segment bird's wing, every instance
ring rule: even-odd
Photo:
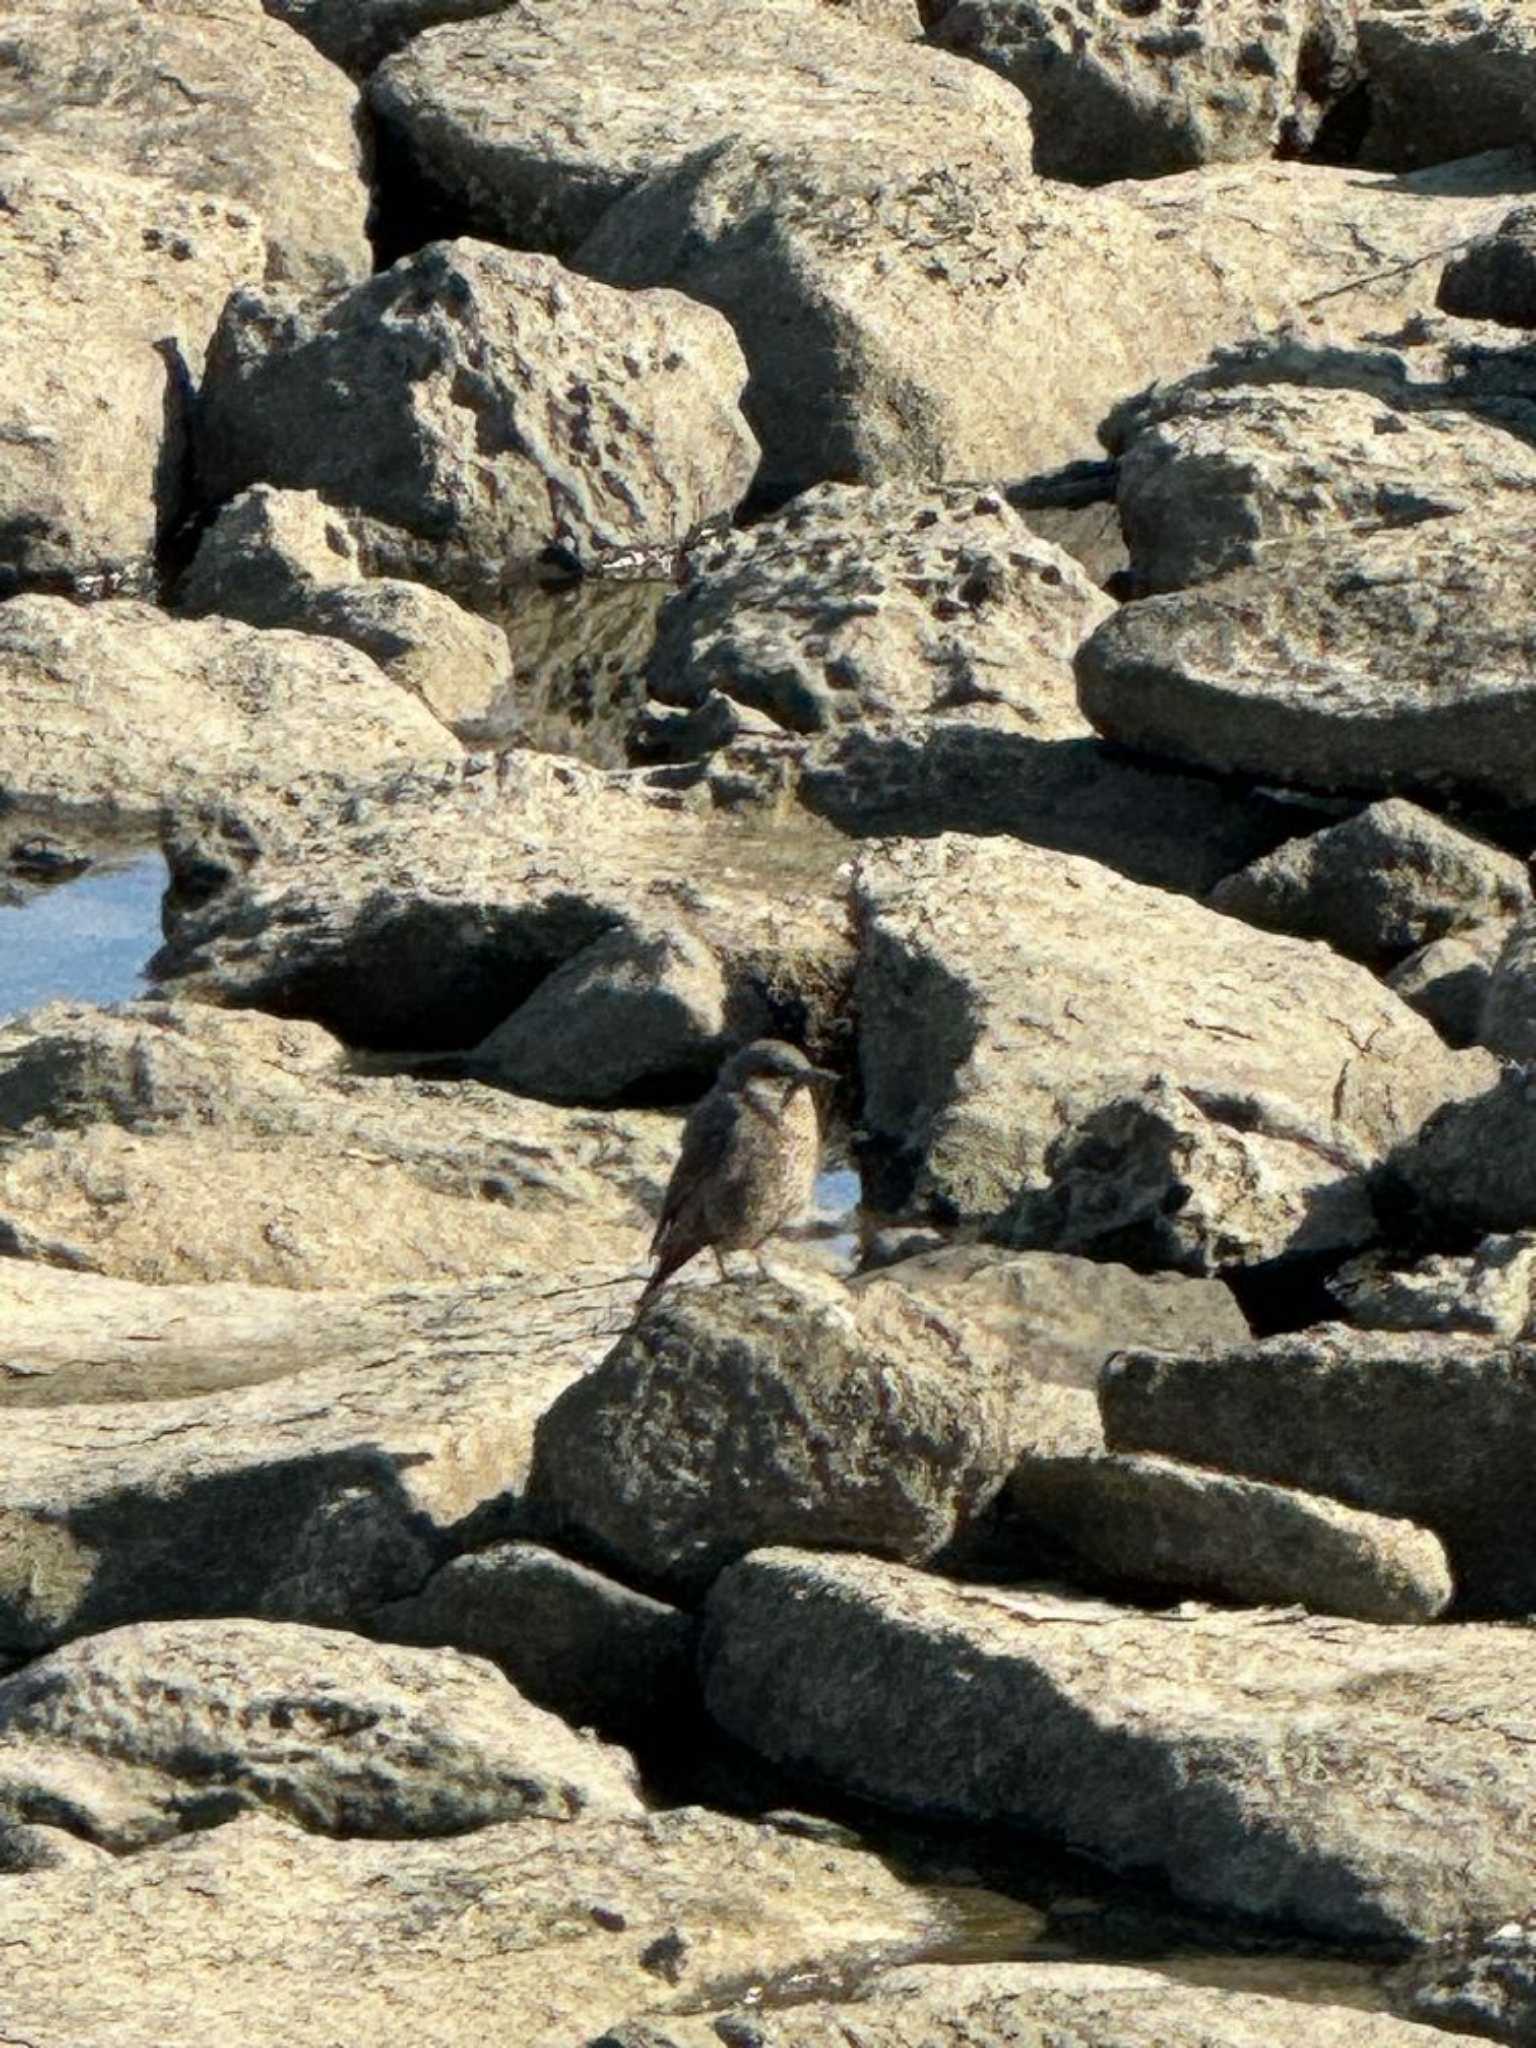
[[[729,1176],[731,1157],[739,1142],[744,1111],[736,1096],[714,1088],[695,1105],[684,1124],[679,1154],[670,1179],[650,1249],[652,1257],[658,1256],[684,1208],[706,1174]]]

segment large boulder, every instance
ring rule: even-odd
[[[849,1793],[906,1811],[1022,1828],[1124,1870],[1158,1874],[1186,1902],[1334,1939],[1403,1941],[1464,1929],[1524,1908],[1533,1877],[1528,1812],[1536,1759],[1525,1737],[1536,1652],[1523,1634],[1495,1626],[1431,1629],[1259,1612],[1153,1613],[1061,1598],[1043,1590],[953,1585],[896,1563],[779,1550],[761,1552],[724,1573],[709,1601],[704,1654],[707,1704],[724,1729],[781,1765],[810,1770]]]
[[[462,747],[431,712],[354,648],[305,634],[267,633],[225,619],[179,620],[139,601],[119,600],[82,608],[62,598],[28,594],[3,605],[0,621],[0,801],[152,826],[164,804],[258,784],[275,791],[305,776],[349,777],[457,759]]]
[[[789,1288],[765,1283],[675,1289],[655,1302],[621,1339],[599,1369],[558,1399],[539,1425],[528,1498],[535,1524],[634,1581],[686,1598],[699,1597],[723,1567],[765,1542],[794,1542],[927,1560],[946,1549],[1001,1483],[1026,1424],[1027,1381],[1011,1414],[1006,1380],[967,1346],[965,1326],[890,1283],[848,1299],[841,1286]]]
[[[574,1115],[467,1081],[352,1074],[339,1044],[314,1025],[202,1005],[147,1002],[106,1009],[60,1003],[0,1031],[0,1215],[12,1253],[149,1283],[234,1282],[315,1289],[518,1277],[540,1292],[587,1282],[593,1308],[643,1270],[650,1228],[675,1143],[670,1120],[634,1113]]]
[[[1536,802],[1536,777],[1521,741],[1536,695],[1528,657],[1527,616],[1536,584],[1531,525],[1462,518],[1365,535],[1334,535],[1275,546],[1259,567],[1239,570],[1197,588],[1130,604],[1094,632],[1077,655],[1081,706],[1104,737],[1179,761],[1316,789],[1419,796],[1434,806],[1453,798],[1490,808]]]
[[[1331,528],[1405,526],[1464,512],[1515,520],[1536,510],[1536,450],[1512,431],[1449,407],[1400,410],[1366,391],[1273,385],[1191,393],[1184,408],[1159,414],[1126,447],[1118,468],[1117,498],[1136,588],[1151,593],[1177,590],[1244,566],[1264,564],[1275,543]]]
[[[1437,304],[1446,311],[1470,319],[1486,320],[1519,328],[1536,328],[1536,211],[1528,207],[1512,210],[1493,233],[1476,238],[1446,265],[1437,294]]]
[[[1185,899],[1146,889],[1091,862],[1004,841],[943,837],[867,855],[858,868],[860,1060],[875,1203],[986,1221],[1006,1226],[1011,1241],[1197,1271],[1366,1241],[1375,1231],[1361,1175],[1447,1098],[1486,1084],[1494,1069],[1484,1054],[1450,1054],[1429,1027],[1364,971],[1320,947],[1256,932]],[[1123,1127],[1096,1131],[1093,1120],[1110,1115]]]
[[[1536,179],[1530,159],[1514,152],[1403,180],[1287,163],[1223,167],[1087,192],[1029,176],[1018,141],[998,122],[947,129],[929,148],[902,132],[866,132],[861,120],[835,139],[773,148],[753,138],[725,141],[646,183],[610,209],[575,257],[578,266],[617,285],[674,287],[729,316],[752,371],[743,407],[764,450],[759,490],[786,497],[824,478],[870,482],[901,476],[952,479],[1025,475],[1096,453],[1098,426],[1111,408],[1152,381],[1192,372],[1214,348],[1290,323],[1319,345],[1395,330],[1432,305],[1435,275],[1422,259],[1493,225]]]
[[[638,780],[523,751],[443,777],[400,777],[316,800],[173,832],[172,875],[206,897],[177,914],[155,972],[188,994],[317,1018],[353,1042],[394,1047],[473,1047],[529,999],[547,977],[621,927],[642,936],[664,923],[678,943],[696,939],[716,960],[725,985],[727,1038],[788,1037],[830,1055],[844,1039],[853,961],[838,870],[847,849],[827,828],[793,818],[734,826]],[[642,1028],[633,1000],[615,1011],[623,1034],[609,1051],[601,1096],[620,1091],[695,1093],[720,1054],[716,1037],[693,1041],[680,1073],[674,1035]],[[649,950],[658,1010],[675,1021],[674,948]],[[224,885],[207,896],[203,877],[223,859],[230,829],[242,847],[218,873]]]
[[[8,136],[0,146],[4,233],[0,235],[0,367],[7,403],[6,458],[0,469],[0,598],[30,587],[95,594],[115,588],[153,590],[157,543],[184,515],[190,377],[200,371],[204,348],[228,292],[263,266],[261,226],[255,215],[208,195],[181,192],[167,179],[127,177],[108,167],[66,166],[30,152]]]
[[[620,293],[567,271],[553,259],[467,240],[433,243],[340,296],[318,302],[288,290],[251,288],[231,297],[212,342],[197,414],[197,460],[203,492],[218,501],[261,481],[318,493],[348,515],[369,569],[494,593],[509,569],[557,543],[584,558],[607,547],[681,542],[702,519],[732,510],[752,478],[758,450],[737,408],[747,370],[727,323],[674,293]]]
[[[1524,905],[1495,961],[1484,996],[1477,1034],[1480,1042],[1510,1060],[1527,1063],[1536,1057],[1536,909]]]
[[[1536,1078],[1522,1065],[1507,1066],[1482,1093],[1446,1104],[1394,1149],[1377,1176],[1375,1199],[1389,1236],[1416,1246],[1468,1246],[1486,1233],[1536,1229]]]
[[[569,257],[612,204],[644,181],[737,139],[782,153],[813,142],[844,144],[855,126],[910,151],[915,139],[937,162],[950,152],[953,133],[998,132],[1012,137],[1020,167],[1028,172],[1028,117],[1023,103],[1002,84],[943,55],[914,46],[901,50],[805,0],[634,0],[620,9],[599,0],[528,0],[487,20],[436,29],[381,67],[369,83],[368,99],[386,148],[407,165],[412,185],[438,204],[457,229]]]
[[[567,2048],[636,2013],[700,2010],[741,1986],[868,1966],[945,1939],[953,1924],[946,1905],[894,1875],[879,1857],[692,1808],[640,1817],[591,1818],[579,1826],[532,1817],[440,1841],[334,1842],[261,1814],[120,1860],[99,1854],[6,1886],[8,2027],[43,2048],[116,2038],[115,2048],[280,2039],[291,2048],[333,2048],[336,2041],[366,2040],[375,2048],[465,2048],[500,2036],[526,2048]]]
[[[115,1851],[132,1850],[260,1808],[324,1835],[399,1837],[448,1835],[527,1816],[558,1820],[641,1812],[626,1763],[523,1699],[491,1665],[456,1650],[384,1647],[347,1632],[265,1621],[228,1619],[139,1623],[67,1645],[0,1683],[0,1814],[11,1822],[59,1825]]]
[[[689,582],[664,605],[647,671],[652,694],[665,703],[696,708],[714,691],[765,714],[793,732],[954,711],[1051,739],[1083,734],[1070,661],[1078,644],[1114,607],[1069,556],[1036,537],[999,491],[888,485],[872,490],[825,484],[795,500],[782,514],[691,558]]]
[[[1359,62],[1367,82],[1370,123],[1360,151],[1363,163],[1399,170],[1442,163],[1479,151],[1530,142],[1533,132],[1532,102],[1536,89],[1536,27],[1521,0],[1361,0],[1358,33]]]
[[[1329,108],[1354,81],[1355,6],[1350,0],[1187,0],[1172,23],[1157,9],[1127,8],[1108,0],[1082,0],[1069,12],[1037,0],[921,0],[930,36],[938,46],[980,61],[1018,87],[1029,103],[1037,170],[1041,176],[1095,183],[1124,178],[1153,178],[1207,164],[1306,152]]]
[[[66,164],[163,178],[187,196],[209,195],[219,212],[248,210],[265,239],[265,259],[254,274],[308,289],[336,288],[372,268],[365,223],[369,203],[354,88],[346,78],[254,0],[164,0],[150,8],[131,0],[19,0],[6,11],[6,60],[0,67],[0,127]]]
[[[1099,1391],[1107,1439],[1114,1450],[1158,1453],[1280,1484],[1303,1487],[1385,1515],[1402,1516],[1432,1529],[1445,1543],[1462,1602],[1475,1611],[1527,1611],[1536,1600],[1536,1558],[1525,1538],[1536,1503],[1536,1352],[1472,1337],[1350,1330],[1334,1325],[1209,1354],[1125,1352],[1108,1365]]]

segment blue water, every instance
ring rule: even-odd
[[[142,992],[142,970],[160,940],[159,909],[167,875],[159,853],[148,852],[115,862],[104,862],[77,880],[40,889],[19,907],[0,906],[0,1019],[58,997],[101,1002],[126,999]]]

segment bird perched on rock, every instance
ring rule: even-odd
[[[690,1112],[651,1248],[656,1266],[641,1296],[642,1307],[676,1270],[706,1247],[712,1249],[724,1278],[723,1251],[756,1249],[809,1204],[819,1163],[820,1129],[813,1087],[836,1077],[814,1066],[800,1050],[785,1042],[763,1038],[744,1047],[724,1064],[713,1086]]]

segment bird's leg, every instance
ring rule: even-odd
[[[730,1275],[724,1261],[723,1256],[718,1246],[711,1246],[721,1281],[729,1284]]]
[[[767,1281],[772,1279],[772,1274],[763,1255],[760,1250],[755,1250],[753,1255],[755,1259],[758,1271],[759,1281]]]

